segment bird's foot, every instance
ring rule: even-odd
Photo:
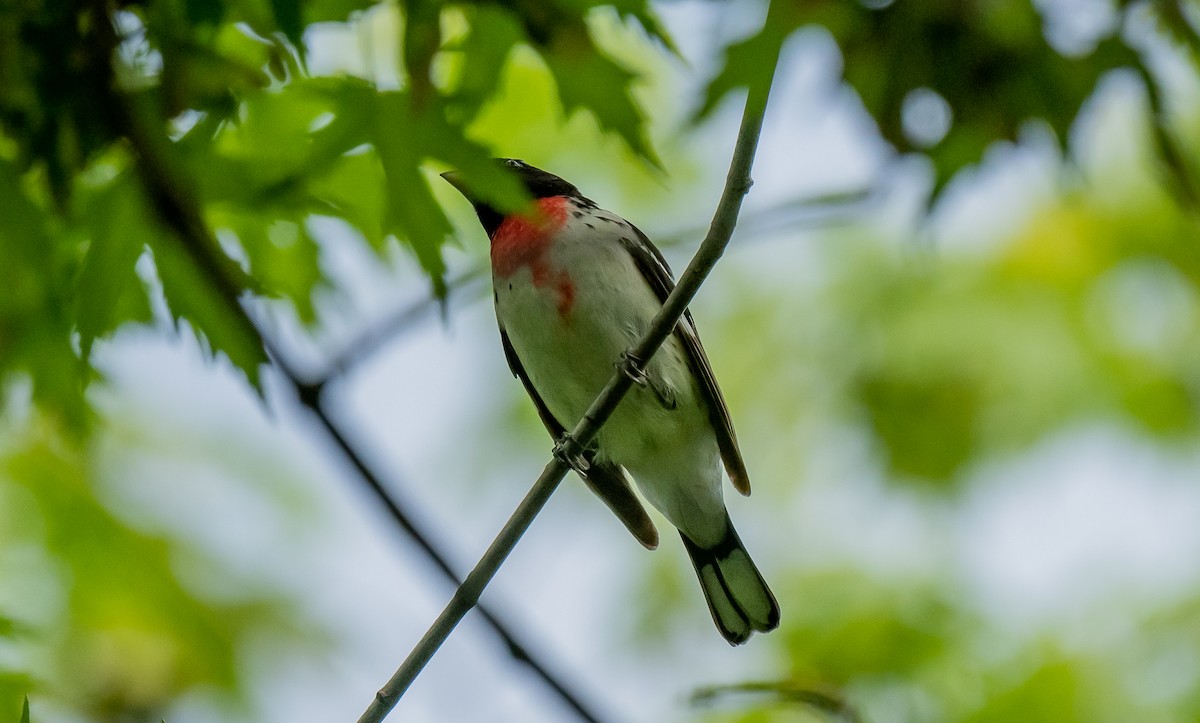
[[[581,447],[569,433],[564,433],[556,442],[553,449],[553,455],[565,463],[582,478],[587,478],[590,467],[590,463]]]
[[[648,377],[644,368],[645,362],[633,354],[630,350],[625,350],[620,356],[616,364],[617,369],[639,386],[645,386],[648,381]]]

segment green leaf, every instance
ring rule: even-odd
[[[1134,67],[1139,58],[1116,27],[1082,55],[1068,57],[1054,49],[1042,31],[1043,20],[1031,0],[1006,3],[966,0],[954,3],[894,2],[871,8],[867,3],[821,3],[773,2],[761,31],[728,47],[724,64],[708,85],[694,122],[708,117],[727,94],[762,80],[780,49],[794,31],[806,25],[823,25],[833,36],[842,51],[845,82],[854,88],[878,125],[880,134],[900,152],[925,151],[935,165],[934,197],[959,170],[978,161],[993,142],[1017,139],[1021,126],[1030,121],[1044,121],[1064,145],[1074,120],[1104,74],[1116,68]],[[932,90],[948,104],[952,120],[948,131],[931,149],[913,141],[905,128],[905,104],[916,90]],[[1178,166],[1168,155],[1169,166]]]
[[[4,208],[0,216],[0,314],[0,383],[6,382],[13,374],[24,373],[32,381],[34,401],[45,410],[52,411],[75,432],[84,432],[88,409],[82,397],[84,368],[70,345],[70,321],[67,314],[70,304],[68,282],[73,268],[59,255],[70,252],[72,245],[50,235],[43,209],[28,196],[13,165],[0,160],[0,198],[4,198]]]
[[[0,719],[7,721],[18,720],[11,715],[27,705],[27,697],[29,692],[37,688],[39,682],[25,672],[6,669],[0,669]]]
[[[445,49],[459,53],[459,67],[452,88],[447,95],[446,102],[457,123],[465,125],[475,118],[485,103],[493,97],[500,85],[506,63],[512,50],[522,38],[520,23],[511,10],[501,6],[481,5],[470,8],[469,29],[465,37],[456,44]]]
[[[401,92],[375,94],[376,123],[373,141],[383,168],[387,188],[385,228],[406,241],[429,276],[439,297],[445,293],[445,266],[441,247],[454,231],[434,197],[421,167],[423,160],[430,158],[439,160],[461,173],[473,189],[478,189],[482,198],[504,209],[521,209],[528,200],[523,188],[495,162],[487,148],[466,138],[463,128],[447,122],[441,105],[415,111],[409,94]]]
[[[303,0],[270,0],[270,5],[279,29],[295,47],[300,48],[303,44],[304,25],[302,15]]]
[[[86,364],[95,340],[110,333],[123,323],[129,321],[145,322],[150,320],[151,312],[144,285],[135,272],[135,264],[145,248],[145,241],[134,229],[144,228],[148,221],[139,190],[127,176],[121,176],[91,198],[85,209],[85,219],[92,227],[92,235],[75,289],[76,296],[74,305],[76,328],[80,335],[81,354]]]
[[[403,62],[409,83],[409,93],[416,106],[422,108],[433,99],[435,92],[430,72],[433,60],[441,45],[440,3],[433,0],[400,0],[403,11],[403,33],[402,50]]]
[[[221,296],[210,279],[197,268],[182,247],[181,242],[172,236],[157,234],[150,236],[150,246],[167,305],[175,322],[187,321],[201,342],[212,354],[222,353],[242,372],[253,387],[261,394],[260,367],[268,361],[261,338],[240,307]],[[223,263],[232,268],[237,268],[227,257],[222,256]],[[239,273],[230,275],[235,279],[242,277]]]
[[[184,7],[188,21],[195,25],[216,25],[223,19],[225,11],[224,3],[220,0],[184,0]]]
[[[308,180],[306,186],[308,193],[325,204],[325,208],[317,213],[334,216],[344,219],[363,235],[368,244],[378,253],[383,253],[386,234],[384,221],[387,198],[385,177],[380,158],[373,152],[365,150],[347,155],[326,172]]]
[[[323,112],[332,114],[332,119],[325,125],[314,131],[309,130],[308,155],[302,171],[309,174],[317,173],[342,159],[349,153],[370,142],[374,119],[371,114],[372,104],[361,102],[371,90],[360,81],[349,79],[340,79],[327,83],[315,82],[310,85],[297,85],[296,90],[318,97],[323,105]],[[351,92],[346,93],[340,92],[340,86],[350,86]]]
[[[308,0],[303,7],[303,16],[305,24],[328,22],[347,22],[356,14],[371,7],[376,5],[375,0]]]
[[[465,183],[477,197],[504,211],[518,211],[524,209],[530,200],[524,187],[515,177],[496,161],[486,147],[464,138],[464,131],[436,116],[425,118],[424,130],[431,157],[441,161],[461,175]]]
[[[161,80],[147,77],[142,83],[160,97],[161,103],[156,112],[161,122],[188,109],[229,115],[236,107],[236,95],[267,87],[272,82],[266,68],[272,57],[273,45],[246,28],[228,24],[220,25],[211,38],[195,39],[151,24],[149,29],[157,35],[155,46],[161,58]],[[269,26],[262,33],[270,33],[274,28]]]
[[[762,28],[756,33],[728,47],[720,71],[708,84],[703,102],[692,118],[692,123],[698,123],[708,117],[728,94],[738,89],[756,87],[770,80],[783,44],[798,25],[798,13],[790,2],[771,2],[769,11]]]
[[[1132,66],[1137,57],[1118,34],[1101,39],[1091,51],[1078,57],[1065,57],[1050,44],[1042,31],[1042,19],[1029,0],[1000,4],[974,0],[962,3],[894,3],[878,10],[848,3],[838,23],[829,25],[843,52],[846,81],[856,89],[885,139],[902,153],[916,148],[904,125],[905,104],[914,90],[927,89],[936,92],[950,108],[951,126],[939,143],[927,151],[935,166],[935,197],[961,168],[977,162],[993,142],[1016,139],[1023,124],[1037,119],[1047,124],[1063,144],[1084,102],[1092,95],[1101,76],[1115,68]],[[804,23],[814,20],[801,13]]]
[[[409,95],[399,92],[379,94],[375,99],[378,116],[374,143],[384,170],[387,193],[385,228],[406,241],[432,282],[436,295],[444,297],[446,268],[441,248],[452,232],[452,227],[434,197],[420,167],[423,151],[418,118],[413,115]]]
[[[575,33],[559,32],[550,46],[542,50],[542,56],[555,81],[564,110],[568,116],[577,110],[585,109],[591,113],[603,130],[617,134],[632,150],[658,168],[662,169],[662,164],[650,143],[646,130],[646,120],[639,104],[634,99],[630,89],[637,75],[622,66],[597,47],[586,30],[581,27]]]
[[[591,113],[603,131],[616,133],[636,154],[661,169],[661,164],[647,136],[643,111],[630,92],[638,75],[623,67],[597,46],[587,23],[588,12],[607,3],[580,1],[543,2],[539,0],[519,0],[503,5],[504,11],[488,8],[474,10],[477,14],[471,18],[473,32],[482,36],[465,41],[476,44],[478,58],[501,58],[507,56],[513,25],[519,25],[527,40],[541,56],[555,81],[564,112],[568,116],[581,108]],[[670,41],[645,2],[630,0],[617,4],[621,17],[638,19],[652,36],[658,38],[671,48]],[[492,34],[488,22],[504,16],[497,39],[491,40],[482,37]],[[489,77],[497,71],[484,69]],[[450,46],[451,51],[463,46]]]
[[[28,633],[29,631],[28,627],[22,623],[14,619],[0,614],[0,638],[11,638]]]
[[[23,701],[22,712],[20,719],[20,723],[30,723],[30,711],[28,697],[26,696]]]
[[[361,81],[350,79],[317,79],[296,82],[277,92],[257,95],[243,103],[236,121],[222,125],[213,140],[211,128],[196,128],[176,144],[187,158],[190,174],[198,180],[205,203],[230,204],[248,213],[281,210],[291,213],[321,209],[322,201],[306,191],[307,182],[333,170],[349,153],[372,141],[372,99],[374,91]]]
[[[315,137],[323,139],[321,160],[329,162],[351,147],[355,140],[344,139],[331,148],[325,148],[347,128],[343,122],[352,108],[345,105],[332,106],[329,97],[321,91],[328,85],[338,88],[340,83],[308,81],[292,84],[278,92],[255,94],[240,105],[237,121],[224,124],[214,139],[206,133],[189,134],[180,145],[188,153],[190,173],[201,177],[206,198],[246,199],[253,204],[262,201],[257,196],[272,186],[287,183],[309,171],[314,162],[312,156]],[[315,132],[312,128],[324,114],[336,113],[334,121]],[[214,161],[218,162],[214,168],[207,167]]]
[[[232,228],[248,258],[250,272],[268,296],[286,299],[291,302],[302,322],[310,324],[316,321],[316,311],[313,298],[315,292],[324,281],[319,262],[319,249],[315,240],[309,235],[304,222],[278,220],[264,225],[262,217],[242,216],[234,220]]]
[[[677,56],[682,56],[674,42],[646,0],[610,0],[603,4],[614,8],[624,20],[633,19],[637,20],[650,37],[658,40],[671,52]]]

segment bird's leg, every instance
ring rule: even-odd
[[[587,479],[590,463],[581,447],[569,433],[563,434],[556,442],[553,449],[553,455],[569,466],[582,478]]]
[[[623,351],[615,365],[618,370],[639,386],[645,386],[648,381],[648,377],[644,368],[645,362],[633,354],[631,350]]]

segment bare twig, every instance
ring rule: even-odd
[[[1159,83],[1145,62],[1139,59],[1134,65],[1134,69],[1140,76],[1147,94],[1147,100],[1150,112],[1152,139],[1158,150],[1163,182],[1168,192],[1175,197],[1181,207],[1194,218],[1200,215],[1200,190],[1190,165],[1191,157],[1180,144],[1169,127],[1169,119]]]
[[[274,343],[261,330],[240,302],[240,291],[224,264],[225,260],[194,199],[183,184],[183,177],[174,166],[168,139],[150,127],[130,97],[115,87],[111,63],[117,39],[109,19],[107,0],[93,0],[96,59],[91,71],[96,74],[94,89],[110,123],[129,141],[143,185],[159,219],[173,232],[187,256],[217,292],[239,332],[262,346],[281,374],[288,381],[301,403],[315,415],[322,427],[400,529],[432,560],[439,571],[456,586],[461,583],[446,557],[431,541],[429,535],[417,526],[327,412],[322,401],[322,390],[331,377],[321,377],[316,384],[303,381]],[[492,612],[481,608],[481,616],[499,637],[514,658],[528,666],[580,719],[591,722],[603,720],[583,699],[528,650]]]
[[[774,233],[811,228],[828,228],[859,221],[872,204],[877,204],[880,198],[879,188],[869,187],[862,189],[795,198],[769,207],[742,214],[738,223],[739,245]],[[693,238],[703,230],[703,226],[692,226],[654,236],[655,243],[661,248],[671,247]]]
[[[844,723],[864,723],[865,719],[854,706],[850,704],[840,692],[820,684],[803,684],[792,681],[780,681],[776,682],[753,682],[740,684],[711,686],[697,689],[692,696],[691,701],[694,705],[710,705],[716,701],[732,694],[755,694],[766,696],[782,704],[787,703],[797,704],[818,710]]]
[[[323,386],[308,385],[300,381],[296,373],[285,364],[277,353],[272,354],[275,363],[296,392],[301,402],[314,416],[348,462],[355,468],[359,478],[389,514],[398,527],[416,544],[452,584],[460,586],[461,580],[439,547],[433,543],[428,533],[415,523],[396,498],[396,493],[383,485],[378,475],[332,418],[324,403]],[[590,723],[604,720],[590,704],[585,703],[582,695],[574,691],[523,644],[517,640],[509,624],[502,622],[492,610],[481,606],[479,612],[486,623],[501,640],[512,657],[527,666],[545,684],[581,719]]]
[[[340,351],[329,359],[323,372],[314,377],[314,384],[319,385],[341,376],[375,353],[386,343],[421,320],[441,302],[431,294],[396,311],[382,321],[366,330],[344,345]],[[470,294],[473,299],[478,290],[483,288],[482,281],[485,277],[484,267],[473,267],[446,281],[447,294]]]
[[[477,603],[482,592],[569,470],[567,462],[586,448],[658,348],[672,332],[705,278],[722,255],[732,235],[743,198],[752,184],[750,172],[761,129],[774,70],[774,61],[771,72],[750,88],[726,184],[707,236],[640,342],[627,353],[624,368],[615,372],[578,424],[559,446],[561,453],[549,462],[529,492],[439,616],[392,677],[382,688],[359,719],[357,723],[378,723],[383,720],[461,620]]]

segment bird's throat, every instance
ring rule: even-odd
[[[552,244],[556,232],[564,225],[567,215],[567,201],[563,196],[537,199],[528,213],[510,215],[502,221],[491,238],[491,260],[494,273],[498,278],[507,278],[524,266],[531,267],[541,259]]]
[[[555,235],[565,225],[568,212],[567,198],[560,196],[537,199],[530,213],[512,215],[505,218],[497,228],[491,239],[491,259],[494,276],[498,279],[508,278],[523,268],[529,268],[534,287],[551,289],[555,293],[559,315],[566,318],[573,306],[575,289],[570,277],[565,270],[554,268],[547,257],[547,252],[553,244]]]

